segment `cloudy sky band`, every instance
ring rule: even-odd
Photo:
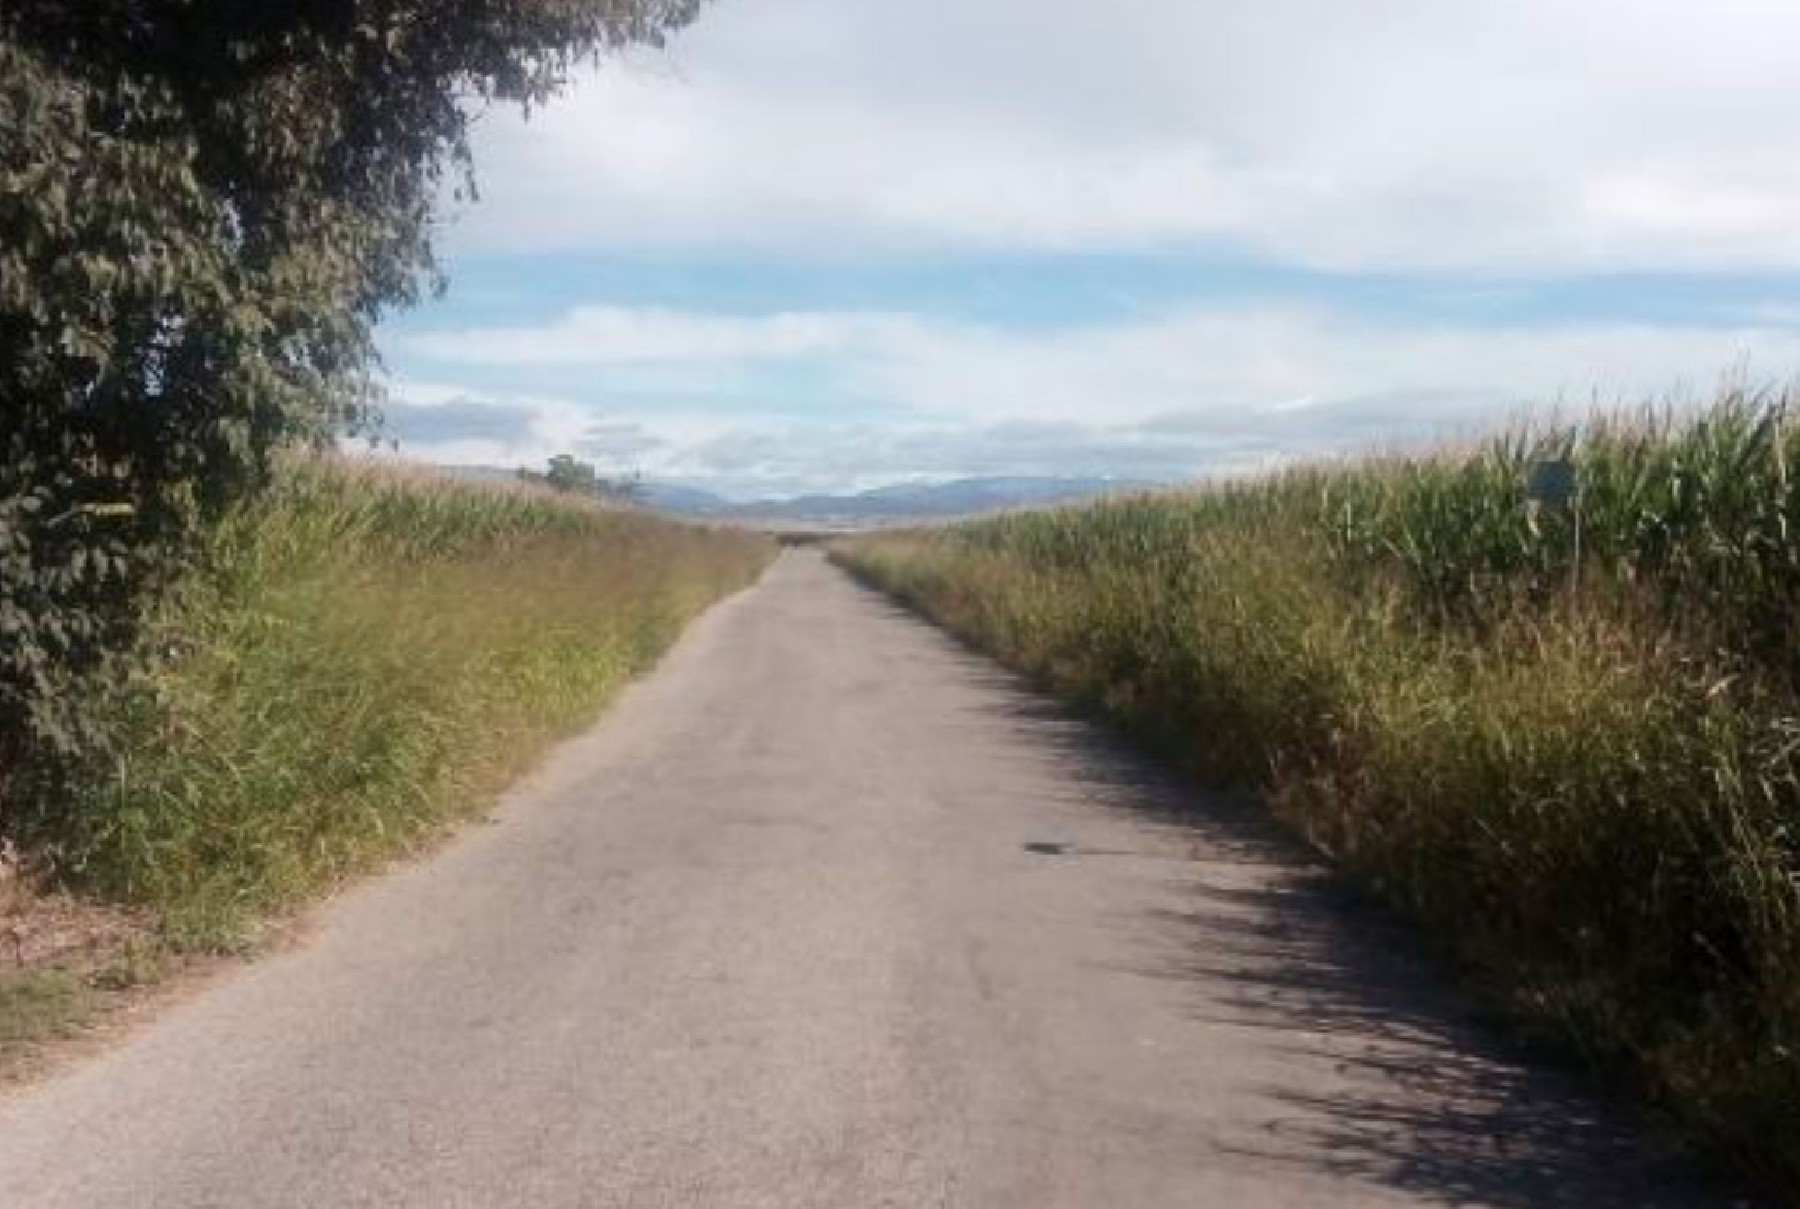
[[[1800,95],[1787,84],[1800,10],[1774,0],[1560,0],[1266,1],[1121,0],[1110,6],[1047,6],[1027,0],[722,0],[668,50],[609,65],[529,123],[497,110],[477,139],[485,199],[446,230],[450,296],[389,326],[383,344],[395,377],[394,431],[409,454],[434,460],[532,461],[607,425],[615,441],[590,446],[650,473],[736,492],[818,489],[1015,468],[1168,476],[1495,423],[1523,406],[1700,392],[1732,370],[1780,382],[1800,368]],[[1187,437],[1139,430],[1160,415],[1193,418]]]

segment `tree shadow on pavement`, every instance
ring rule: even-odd
[[[1650,1121],[1579,1073],[1506,1038],[1427,956],[1422,937],[1352,890],[1254,804],[1194,789],[1120,740],[1014,680],[1008,695],[1010,719],[1033,743],[1053,745],[1068,774],[1069,790],[1097,808],[1124,811],[1185,838],[1192,856],[1177,893],[1184,906],[1156,911],[1132,931],[1148,940],[1129,973],[1181,982],[1197,1024],[1247,1030],[1299,1070],[1330,1072],[1330,1079],[1245,1088],[1260,1101],[1261,1128],[1230,1144],[1240,1157],[1304,1167],[1325,1175],[1399,1189],[1444,1203],[1533,1209],[1667,1209],[1752,1204],[1742,1193],[1723,1193],[1655,1134]]]
[[[1173,906],[1125,924],[1142,943],[1122,952],[1120,974],[1177,982],[1197,1026],[1245,1030],[1246,1039],[1302,1078],[1237,1089],[1254,1099],[1250,1124],[1228,1142],[1230,1152],[1249,1161],[1294,1165],[1322,1176],[1393,1189],[1432,1203],[1527,1209],[1687,1209],[1754,1204],[1744,1193],[1722,1189],[1657,1135],[1644,1115],[1569,1066],[1508,1039],[1427,957],[1422,937],[1351,890],[1255,804],[1202,791],[963,644],[944,635],[941,648],[952,671],[989,690],[985,699],[1002,701],[1003,717],[967,720],[1000,726],[1038,751],[1054,751],[1069,802],[1129,815],[1163,853],[1186,844]],[[911,613],[881,601],[896,620],[931,629]]]

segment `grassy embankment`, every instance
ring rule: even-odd
[[[1253,789],[1324,854],[1420,923],[1515,1015],[1645,1089],[1710,1150],[1798,1204],[1800,1197],[1800,668],[1800,422],[1783,401],[1729,397],[1696,419],[1617,418],[1572,431],[1512,435],[1479,449],[1316,465],[1198,491],[999,517],[948,529],[854,539],[836,551],[854,570],[1050,688],[1099,712],[1211,782]],[[1525,497],[1531,463],[1568,457],[1581,482],[1573,508],[1538,506]]]
[[[128,910],[135,926],[97,962],[80,952],[0,976],[0,1057],[69,1025],[108,987],[144,976],[169,952],[240,947],[254,938],[258,922],[412,847],[449,821],[481,808],[553,740],[586,723],[618,688],[657,657],[700,609],[752,580],[774,553],[773,542],[743,532],[697,528],[523,488],[461,484],[415,474],[315,463],[295,465],[268,499],[239,512],[210,535],[205,568],[179,587],[154,625],[158,656],[136,691],[108,711],[117,750],[69,800],[42,804],[26,830],[27,856],[85,903]]]

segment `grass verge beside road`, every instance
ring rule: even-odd
[[[1639,1086],[1703,1146],[1794,1204],[1800,1195],[1800,839],[1800,476],[1800,426],[1783,400],[1732,395],[1694,419],[1628,417],[1428,456],[1318,465],[1198,491],[1007,515],[955,527],[841,540],[835,556],[865,579],[1216,784],[1250,788],[1340,867],[1413,918],[1517,1018]],[[1534,501],[1527,486],[1547,466],[1574,470],[1575,497]]]
[[[141,955],[240,949],[255,942],[261,922],[415,847],[453,821],[483,807],[553,741],[586,724],[622,685],[649,665],[705,606],[751,582],[776,552],[773,541],[745,532],[694,526],[523,488],[458,483],[427,475],[311,461],[291,465],[277,489],[212,532],[202,570],[179,586],[154,624],[155,656],[129,689],[105,705],[110,750],[55,800],[35,803],[20,826],[25,868],[37,886],[56,885],[71,908],[46,912],[36,892],[0,909],[14,952],[0,935],[0,1058],[66,1030],[122,978],[151,978],[160,962]],[[121,936],[109,923],[123,907],[143,923]]]

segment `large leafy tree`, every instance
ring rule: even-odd
[[[691,17],[700,0],[5,0],[0,5],[0,823],[28,783],[84,744],[82,701],[131,642],[150,593],[170,575],[200,521],[257,488],[284,444],[323,439],[368,417],[371,402],[372,326],[385,309],[410,302],[434,279],[430,234],[434,201],[468,178],[470,117],[488,101],[541,102],[579,60],[634,42],[654,41]]]

